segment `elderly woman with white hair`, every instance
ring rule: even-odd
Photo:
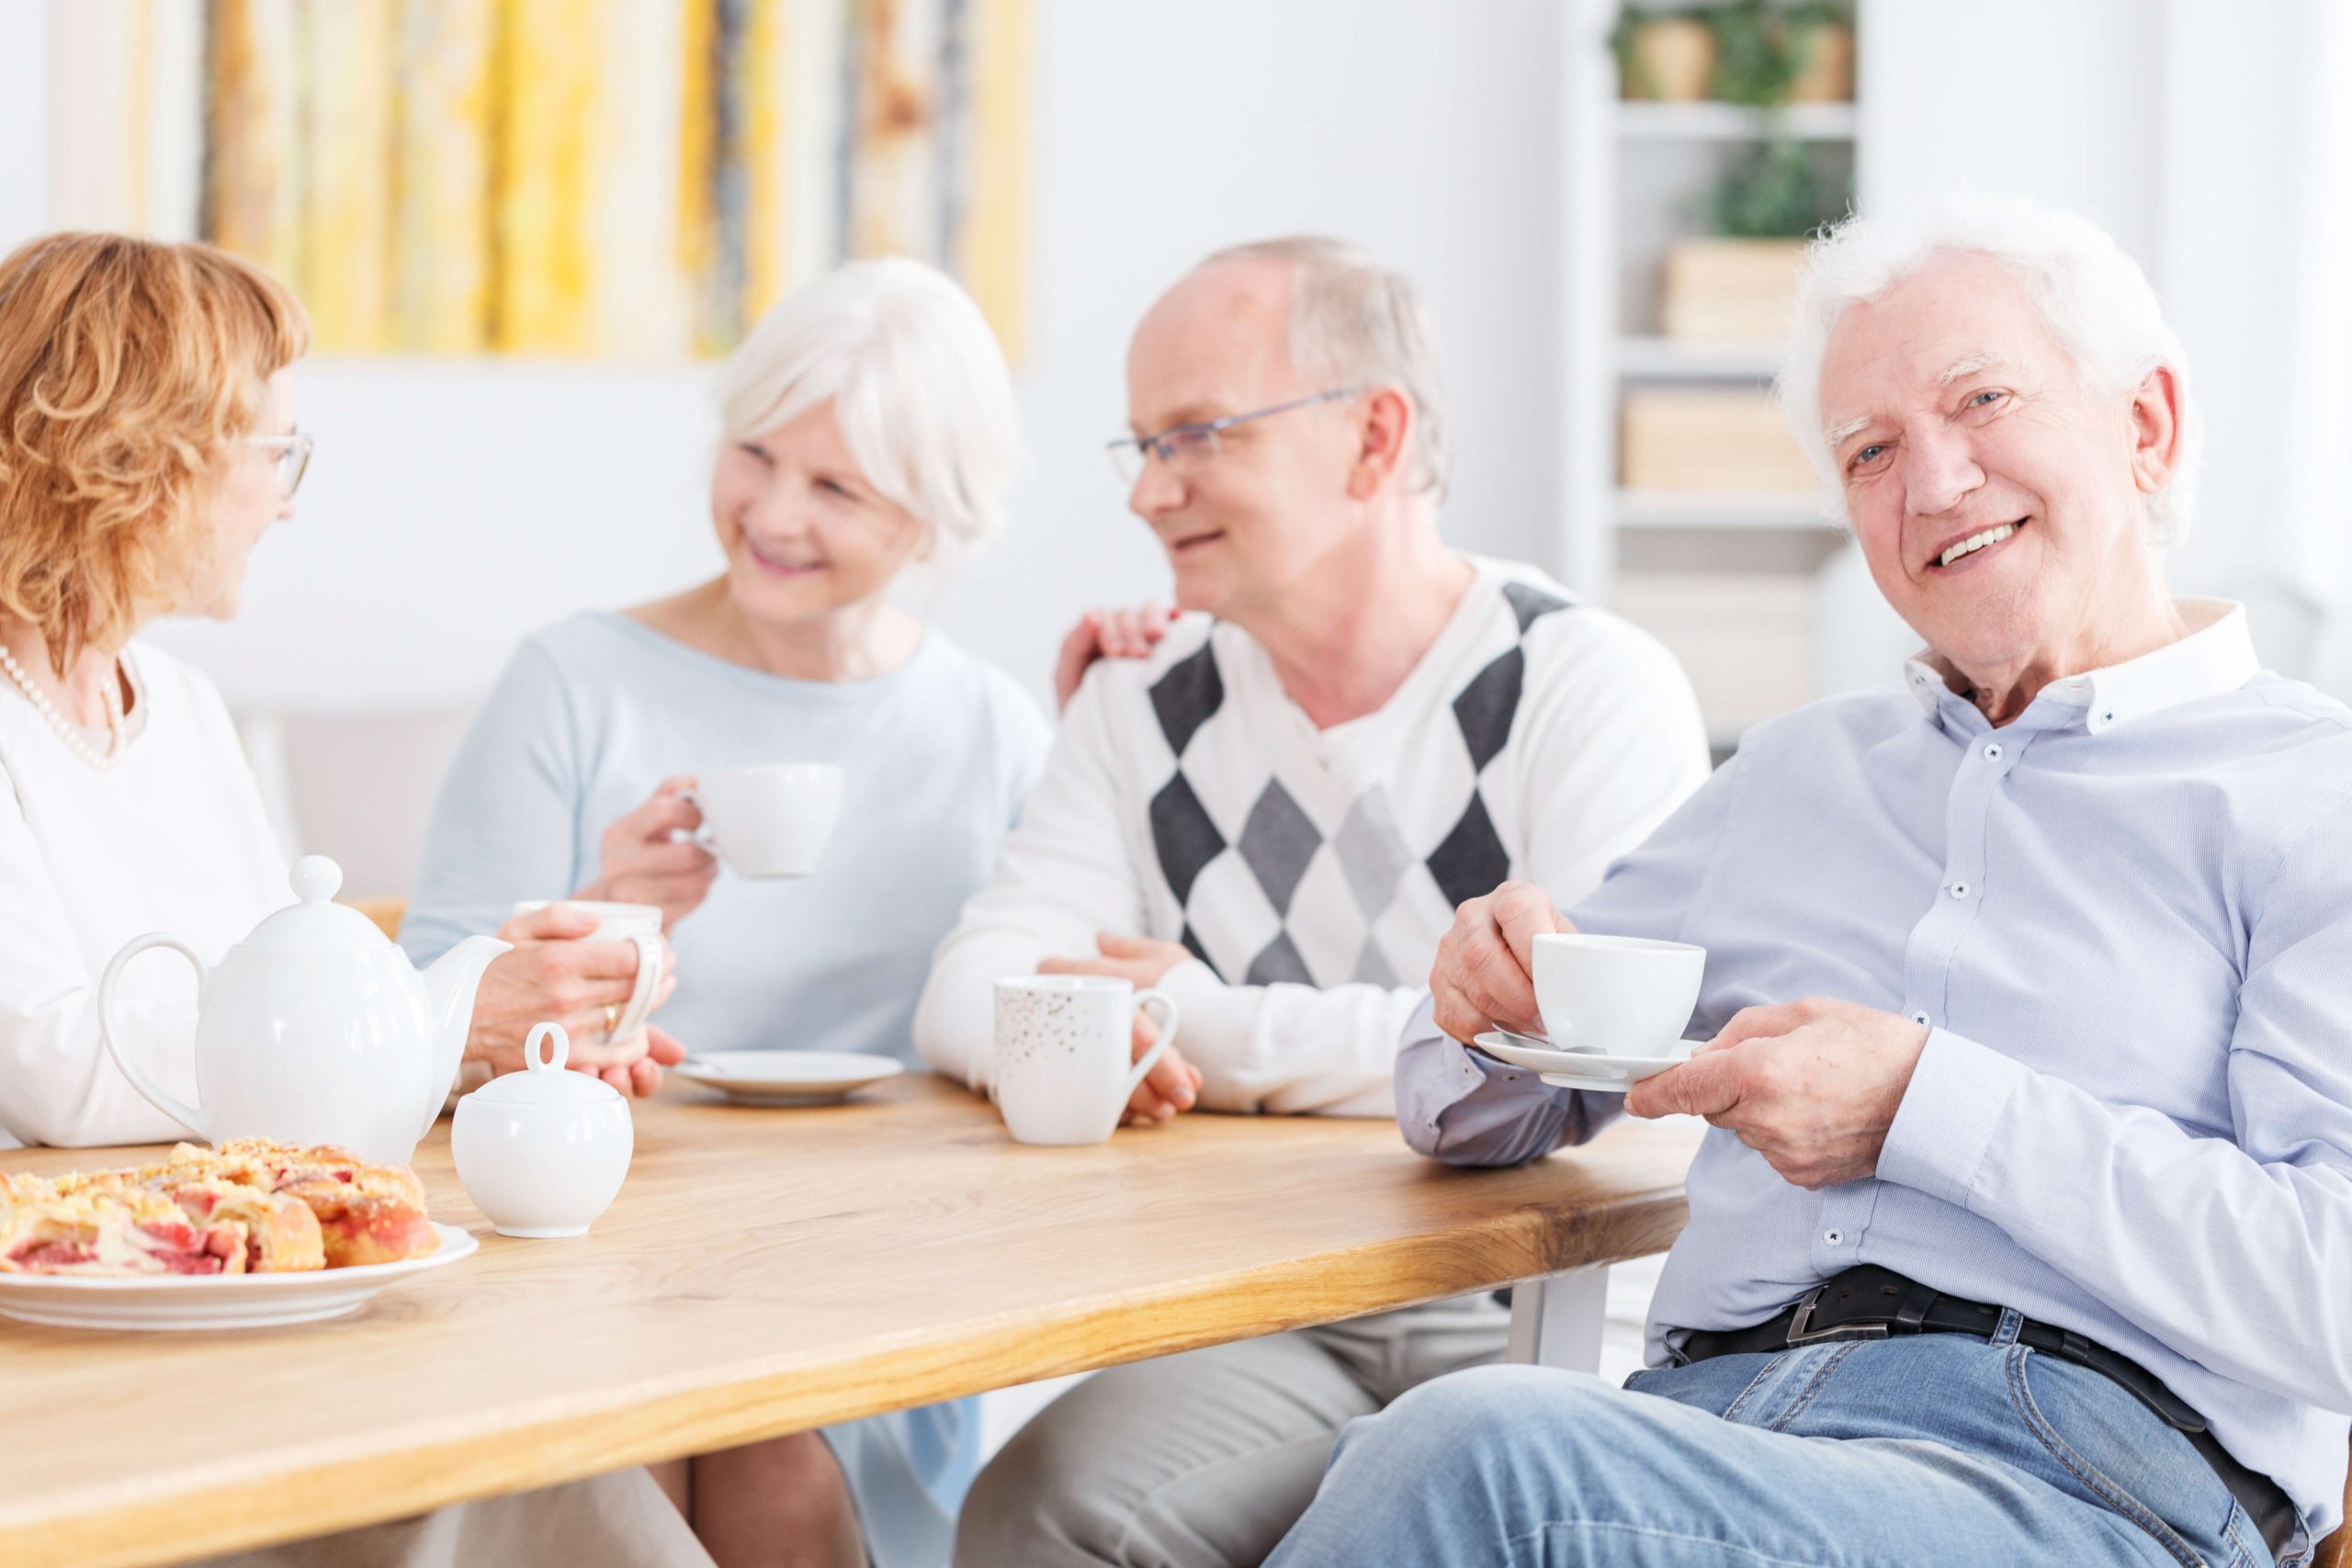
[[[526,637],[462,744],[436,810],[402,942],[421,959],[504,919],[518,900],[565,897],[661,905],[681,981],[662,1018],[673,1036],[696,1050],[798,1049],[876,1053],[913,1062],[909,1027],[933,949],[985,877],[1050,740],[1043,716],[1015,684],[893,602],[892,588],[917,562],[946,563],[998,532],[1019,443],[1008,368],[970,298],[933,268],[895,258],[847,265],[775,307],[728,363],[718,383],[723,431],[709,496],[725,569],[709,581],[627,612],[585,612]],[[953,1511],[978,1460],[969,1401],[886,1416],[656,1469],[718,1562],[873,1562],[883,1568],[944,1561]],[[685,791],[698,772],[776,761],[830,762],[844,770],[844,809],[815,874],[793,881],[726,876],[688,834],[701,820]]]
[[[1651,1307],[1648,1365],[1618,1391],[1580,1371],[1484,1368],[1427,1384],[1343,1436],[1313,1509],[1271,1561],[1286,1568],[1359,1562],[2291,1563],[2340,1520],[2352,1390],[2352,709],[2258,667],[2240,608],[2167,593],[2160,550],[2188,523],[2197,423],[2180,349],[2139,268],[2092,225],[2052,211],[1977,200],[1910,225],[1857,220],[1816,247],[1781,389],[1884,595],[1927,644],[1894,685],[1820,703],[1750,731],[1736,759],[1565,919],[1542,888],[1512,884],[1460,909],[1397,1065],[1399,1116],[1412,1146],[1453,1164],[1508,1165],[1589,1137],[1617,1115],[1698,1114],[1713,1123],[1688,1179],[1689,1213]],[[1689,1059],[1616,1096],[1555,1088],[1467,1047],[1482,1030],[1537,1023],[1526,964],[1533,937],[1567,929],[1690,942],[1707,949]]]

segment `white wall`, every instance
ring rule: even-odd
[[[1556,217],[1557,14],[1553,0],[1485,0],[1463,6],[1412,0],[1200,0],[1184,7],[1039,0],[1036,20],[1032,340],[1018,381],[1034,463],[1019,489],[1013,533],[949,585],[938,616],[950,634],[1044,693],[1057,635],[1084,605],[1165,593],[1162,558],[1125,505],[1099,447],[1125,423],[1121,367],[1125,334],[1148,301],[1194,258],[1217,245],[1282,231],[1319,229],[1360,241],[1422,282],[1440,327],[1459,433],[1451,527],[1467,547],[1545,559],[1553,556]],[[414,710],[471,704],[522,632],[576,607],[631,603],[681,586],[717,564],[702,505],[708,426],[692,367],[319,359],[298,371],[299,419],[320,437],[298,516],[256,549],[235,624],[162,627],[159,638],[200,660],[241,709],[388,714],[382,809],[350,795],[347,756],[367,736],[345,723],[289,727],[294,811],[312,845],[345,856],[357,888],[401,886],[426,794],[409,774],[438,771],[447,742],[417,747]],[[0,244],[44,229],[42,0],[0,0]]]
[[[1120,356],[1134,318],[1187,263],[1216,244],[1316,228],[1363,241],[1424,284],[1442,336],[1460,454],[1448,525],[1464,546],[1558,565],[1558,279],[1569,243],[1559,223],[1562,9],[1555,0],[1198,0],[1183,7],[1037,0],[1032,338],[1018,381],[1034,460],[1017,496],[1015,532],[949,586],[939,617],[950,633],[1043,692],[1053,643],[1080,607],[1164,592],[1159,555],[1125,506],[1098,448],[1123,423]],[[413,710],[462,708],[479,694],[522,631],[581,605],[626,604],[682,585],[715,563],[701,504],[708,428],[692,368],[375,360],[305,365],[300,415],[322,441],[298,517],[255,552],[241,620],[164,634],[211,669],[239,705],[338,716],[289,730],[296,809],[314,845],[365,862],[354,886],[398,887],[452,728]],[[2265,477],[2297,428],[2272,371],[2284,321],[2272,283],[2300,242],[2278,216],[2303,127],[2283,88],[2327,0],[2281,0],[2257,17],[2193,0],[1863,0],[1863,198],[1883,210],[1927,200],[1957,183],[2035,195],[2097,217],[2148,264],[2187,334],[2214,421],[2206,528],[2176,575],[2184,586],[2263,594],[2296,575],[2246,564],[2313,558],[2264,544]],[[0,244],[46,227],[46,0],[0,0]],[[1825,618],[1824,685],[1881,680],[1911,640],[1847,560]],[[389,714],[383,755],[360,764],[366,712]],[[379,804],[353,789],[373,768],[387,777]]]
[[[1957,186],[2029,197],[2081,213],[2105,226],[2134,254],[2147,259],[2157,234],[2165,0],[1973,0],[1966,6],[1917,4],[1915,0],[1868,0],[1858,33],[1861,83],[1861,197],[1866,209],[1896,216],[1923,208]]]
[[[0,0],[0,246],[6,246],[38,230],[48,209],[47,60],[48,54],[47,10],[41,0]]]
[[[1098,450],[1125,423],[1120,366],[1125,333],[1154,294],[1212,246],[1287,230],[1321,229],[1360,240],[1422,280],[1440,324],[1458,407],[1457,537],[1471,547],[1543,557],[1551,539],[1552,277],[1556,263],[1553,100],[1557,23],[1551,0],[1489,0],[1464,7],[1400,0],[1206,0],[1182,8],[1045,0],[1038,8],[1033,338],[1019,384],[1035,462],[1018,494],[1016,530],[948,591],[942,624],[1043,692],[1056,634],[1085,604],[1163,592],[1164,569]],[[298,373],[299,417],[320,439],[298,518],[254,553],[243,615],[232,626],[165,628],[164,640],[199,658],[240,706],[347,711],[465,702],[479,694],[522,631],[580,605],[629,603],[680,585],[716,564],[701,504],[707,427],[693,370],[586,365],[317,360]],[[0,113],[36,129],[38,0],[0,0]],[[0,135],[0,242],[41,228],[40,138]]]

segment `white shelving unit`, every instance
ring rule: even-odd
[[[1645,491],[1619,489],[1612,497],[1618,529],[1781,530],[1838,532],[1838,526],[1824,517],[1818,496],[1804,491]]]
[[[1624,0],[1568,0],[1562,124],[1565,233],[1562,368],[1563,551],[1571,582],[1647,625],[1680,654],[1699,684],[1713,741],[1726,750],[1747,722],[1813,695],[1815,648],[1805,608],[1811,579],[1842,545],[1814,491],[1723,492],[1622,489],[1619,474],[1620,397],[1631,386],[1766,388],[1778,364],[1777,343],[1706,343],[1660,334],[1657,282],[1668,244],[1704,231],[1703,202],[1728,160],[1770,133],[1799,139],[1831,158],[1862,159],[1861,117],[1855,103],[1793,105],[1771,114],[1731,104],[1623,102],[1609,40]]]
[[[1718,103],[1658,103],[1621,100],[1617,107],[1617,135],[1628,139],[1754,141],[1768,130],[1765,112],[1736,105]],[[1852,104],[1791,105],[1777,112],[1781,133],[1800,140],[1850,141],[1856,133],[1857,115]]]
[[[1770,344],[1741,343],[1705,343],[1660,335],[1627,334],[1617,339],[1617,372],[1626,379],[1762,380],[1770,378],[1777,365],[1777,351]]]

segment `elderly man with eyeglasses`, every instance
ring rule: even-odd
[[[1687,1181],[1690,1213],[1652,1304],[1648,1366],[1620,1390],[1567,1370],[1491,1367],[1430,1383],[1343,1437],[1317,1504],[1274,1560],[1283,1568],[1356,1563],[2289,1564],[2340,1521],[2352,1361],[2352,709],[2259,668],[2240,607],[2170,596],[2161,555],[2189,518],[2198,428],[2178,345],[2139,268],[2088,222],[2022,205],[1968,200],[1915,224],[1856,220],[1816,248],[1781,389],[1887,600],[1928,644],[1896,684],[1819,704],[1751,731],[1735,761],[1573,911],[1574,928],[1706,947],[1692,1057],[1616,1097],[1556,1089],[1464,1047],[1484,1029],[1532,1022],[1527,960],[1536,934],[1567,929],[1551,889],[1511,885],[1462,910],[1398,1060],[1399,1116],[1411,1144],[1453,1164],[1510,1164],[1589,1137],[1616,1114],[1697,1113],[1713,1124]]]
[[[1705,777],[1703,734],[1689,682],[1659,644],[1527,567],[1458,553],[1440,533],[1449,450],[1433,340],[1410,285],[1347,246],[1290,239],[1219,253],[1178,283],[1137,328],[1127,360],[1130,436],[1112,444],[1134,509],[1165,547],[1185,617],[1148,658],[1098,662],[1069,701],[1054,754],[986,888],[939,952],[915,1031],[932,1066],[983,1088],[991,1072],[991,982],[1030,970],[1119,976],[1176,998],[1180,1041],[1130,1107],[1133,1120],[1162,1120],[1186,1110],[1387,1116],[1398,1035],[1455,906],[1512,874],[1580,895]],[[978,1481],[965,1508],[956,1558],[966,1564],[1257,1564],[1309,1502],[1338,1429],[1428,1377],[1500,1354],[1506,1313],[1485,1295],[1109,1371],[1068,1393],[1013,1439]]]

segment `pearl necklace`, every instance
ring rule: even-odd
[[[111,672],[105,696],[109,740],[107,752],[102,754],[93,750],[77,728],[67,721],[46,694],[34,682],[4,643],[0,645],[0,669],[4,671],[69,749],[96,772],[108,772],[119,758],[122,738],[122,719],[118,676]]]

